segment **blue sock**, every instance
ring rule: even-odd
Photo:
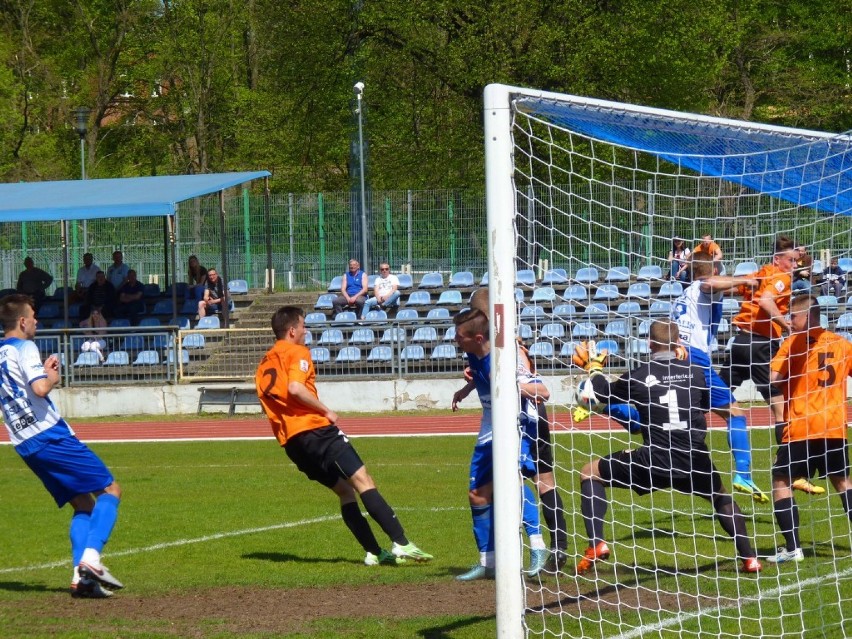
[[[78,566],[85,548],[90,528],[91,513],[85,512],[75,511],[72,517],[69,530],[69,534],[71,545],[73,566]]]
[[[640,417],[637,409],[631,405],[627,404],[614,404],[606,406],[603,412],[611,417],[631,433],[639,432],[641,429]]]
[[[524,482],[523,487],[523,525],[528,536],[536,534],[540,534],[540,523],[538,505],[535,495],[528,485]]]
[[[481,552],[494,551],[493,522],[493,510],[491,504],[483,506],[471,506],[471,510],[473,521],[473,530],[478,549]]]
[[[728,442],[735,461],[735,468],[737,473],[744,475],[746,479],[751,479],[750,475],[751,463],[751,454],[749,436],[747,430],[747,422],[745,416],[731,416],[728,422]]]
[[[120,500],[116,497],[107,493],[103,493],[97,499],[91,515],[91,519],[89,531],[86,542],[86,548],[92,548],[96,550],[100,553],[107,542],[110,536],[117,519],[117,513]]]

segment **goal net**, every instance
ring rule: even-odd
[[[811,276],[798,286],[820,296],[822,326],[852,339],[852,315],[846,315],[846,276],[823,289],[824,275],[833,260],[852,271],[852,142],[849,135],[836,135],[652,109],[492,84],[485,90],[485,123],[493,389],[498,636],[505,637],[729,637],[848,636],[852,631],[852,541],[849,518],[831,482],[817,476],[810,478],[822,495],[794,491],[804,560],[775,564],[765,560],[785,544],[773,510],[771,470],[777,447],[771,412],[751,381],[734,390],[746,413],[753,482],[769,497],[764,504],[731,489],[736,469],[725,420],[708,413],[706,442],[723,484],[743,513],[748,539],[763,564],[760,574],[746,573],[732,538],[723,529],[709,500],[667,489],[642,495],[630,490],[607,487],[603,535],[611,554],[580,576],[574,568],[591,542],[582,510],[580,471],[594,459],[643,444],[607,414],[575,415],[578,383],[587,376],[570,363],[576,342],[591,339],[610,353],[605,373],[613,378],[649,359],[648,330],[654,319],[666,319],[688,282],[676,281],[668,258],[677,237],[692,251],[709,235],[721,250],[720,268],[729,275],[745,275],[772,261],[776,237],[785,234],[807,249]],[[549,567],[534,578],[525,575],[531,548],[521,525],[518,461],[519,443],[516,335],[523,339],[549,391],[555,480],[564,505],[568,560],[555,572]],[[725,295],[709,351],[716,370],[726,361],[743,297],[736,289]]]

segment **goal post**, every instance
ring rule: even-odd
[[[814,259],[809,291],[821,294],[819,275],[833,257],[847,258],[847,299],[822,301],[825,326],[852,338],[852,136],[696,115],[496,84],[484,89],[484,117],[493,430],[497,629],[500,638],[677,636],[693,639],[732,637],[840,636],[852,630],[852,574],[850,521],[829,481],[814,478],[826,491],[820,495],[796,494],[805,562],[765,566],[759,576],[743,574],[734,544],[714,519],[712,507],[703,499],[663,490],[646,495],[608,487],[604,532],[613,556],[590,575],[576,576],[573,568],[589,543],[581,512],[580,469],[595,458],[642,443],[614,421],[601,416],[575,421],[576,387],[583,376],[570,366],[574,343],[585,338],[605,342],[611,355],[605,372],[613,377],[648,359],[647,332],[652,321],[668,318],[687,282],[673,281],[667,257],[675,238],[684,238],[691,250],[708,234],[723,248],[722,270],[735,275],[771,261],[776,237],[785,234],[807,247]],[[568,562],[560,570],[524,579],[523,567],[530,547],[521,528],[521,479],[518,467],[520,444],[516,336],[523,338],[549,390],[555,478],[565,509]],[[738,402],[746,404],[755,483],[771,494],[771,470],[776,448],[772,420],[753,384],[747,383],[735,390]],[[761,558],[771,554],[782,540],[772,506],[733,494],[745,517],[748,536]],[[708,416],[707,446],[728,492],[735,469],[723,419]],[[727,295],[711,348],[715,368],[729,359],[728,343],[738,331],[733,321],[743,298],[735,292]]]

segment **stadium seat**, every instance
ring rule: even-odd
[[[577,311],[575,306],[571,304],[560,304],[553,308],[552,313],[554,317],[561,319],[571,319],[575,316]]]
[[[388,346],[374,346],[371,350],[367,357],[367,362],[388,362],[392,361],[392,348]]]
[[[81,351],[82,344],[88,340],[88,338],[82,335],[71,336],[71,347],[72,351],[76,353]]]
[[[317,342],[318,345],[343,345],[343,334],[341,329],[325,329]]]
[[[657,294],[657,298],[665,298],[663,297],[674,298],[679,297],[683,292],[683,286],[681,282],[675,281],[669,281],[662,284]]]
[[[428,326],[423,326],[416,329],[412,338],[411,337],[411,342],[415,343],[422,342],[427,342],[429,343],[438,341],[437,331],[434,327]]]
[[[663,275],[661,267],[658,265],[645,265],[639,269],[637,276],[637,280],[662,280]]]
[[[518,336],[523,340],[529,340],[533,338],[533,331],[532,327],[528,324],[520,323],[517,327]]]
[[[669,316],[671,312],[671,302],[666,300],[656,300],[651,303],[649,310],[649,314],[657,316]]]
[[[649,335],[650,327],[653,321],[649,319],[645,319],[640,322],[637,328],[636,333],[637,337],[646,337]]]
[[[169,365],[173,365],[177,363],[177,359],[175,355],[176,351],[173,349],[168,349],[166,353],[166,360]],[[189,352],[183,348],[180,352],[181,354],[181,364],[185,366],[189,364],[190,362]]]
[[[310,352],[311,358],[315,364],[323,364],[327,363],[331,361],[331,357],[329,349],[325,347],[311,347]]]
[[[405,273],[401,273],[397,275],[399,283],[399,290],[405,290],[413,288],[413,279],[411,274]]]
[[[0,298],[4,297],[7,295],[14,294],[18,291],[14,288],[8,288],[0,290]]]
[[[444,284],[443,275],[439,272],[433,272],[424,274],[419,284],[418,288],[424,289],[443,288]]]
[[[629,326],[627,321],[622,319],[618,319],[608,322],[603,331],[604,335],[619,337],[627,337],[629,334]]]
[[[629,286],[625,296],[629,299],[634,299],[649,300],[651,296],[651,288],[648,282],[635,282]]]
[[[145,338],[139,335],[129,335],[121,339],[121,350],[130,351],[140,351],[145,349]]]
[[[516,271],[515,280],[515,285],[527,286],[531,287],[535,285],[536,279],[534,271],[531,269],[520,269]]]
[[[375,335],[373,330],[369,328],[360,328],[353,331],[353,332],[349,339],[349,344],[372,344],[375,340]]]
[[[489,281],[489,276],[487,270],[483,275],[480,281],[480,287],[483,287],[488,285]]]
[[[827,314],[820,314],[820,327],[824,329],[824,330],[828,330],[829,328],[829,319]]]
[[[563,343],[563,344],[560,350],[560,356],[567,359],[571,358],[573,355],[578,342],[574,341],[570,341]]]
[[[633,315],[637,314],[641,312],[641,307],[639,303],[635,301],[627,301],[619,303],[616,313],[624,315]]]
[[[539,332],[540,337],[544,339],[561,339],[565,337],[566,333],[565,325],[561,323],[550,323],[543,325]]]
[[[382,310],[371,310],[366,314],[365,319],[367,321],[387,321],[388,317],[386,311]]]
[[[552,342],[547,341],[543,342],[536,342],[531,345],[528,352],[530,357],[537,357],[552,358],[554,355],[554,348]]]
[[[97,366],[101,364],[97,352],[87,351],[85,352],[80,352],[74,364],[75,367],[82,367]]]
[[[454,341],[456,332],[456,328],[454,325],[447,328],[442,339],[444,341]]]
[[[571,332],[572,339],[577,340],[584,340],[597,337],[598,331],[594,324],[590,322],[579,322],[572,327]]]
[[[189,317],[184,316],[180,316],[175,319],[174,325],[178,326],[179,329],[184,330],[188,330],[191,326],[191,321]]]
[[[320,295],[314,305],[314,309],[321,310],[331,310],[333,307],[333,302],[336,296],[336,294],[326,293]]]
[[[465,288],[474,286],[474,277],[472,272],[468,271],[461,271],[452,274],[449,282],[448,287],[453,288]]]
[[[188,285],[186,282],[177,282],[173,284],[168,286],[165,291],[164,297],[171,298],[173,294],[173,290],[177,299],[184,299],[187,293]]]
[[[173,315],[174,310],[171,299],[164,299],[156,302],[151,312],[154,315]],[[192,313],[197,312],[197,303],[195,303]]]
[[[520,316],[521,320],[528,320],[545,317],[545,311],[543,307],[537,306],[524,306],[521,311]]]
[[[52,328],[55,329],[74,328],[73,321],[66,322],[63,318],[53,322]]]
[[[727,333],[730,329],[730,324],[727,318],[723,317],[719,321],[717,331],[719,333]]]
[[[361,351],[359,348],[352,346],[348,346],[341,349],[338,353],[335,359],[335,362],[342,363],[356,363],[361,361]]]
[[[68,306],[68,317],[72,319],[79,319],[81,314],[81,309],[82,305],[79,303],[73,303]]]
[[[553,303],[557,298],[555,290],[549,286],[534,289],[531,299],[531,303]]]
[[[355,323],[358,319],[356,313],[352,311],[340,311],[334,318],[333,323],[337,325],[350,325]]]
[[[172,344],[172,337],[167,333],[156,333],[150,337],[149,348],[159,349],[163,350],[170,347]]]
[[[215,315],[211,315],[200,318],[195,327],[195,328],[200,330],[209,329],[219,329],[221,325],[220,322],[219,317]]]
[[[599,302],[595,302],[587,306],[584,311],[584,316],[587,318],[596,318],[605,317],[608,313],[608,307],[603,303]]]
[[[613,284],[604,284],[599,286],[595,292],[593,300],[614,300],[619,298],[620,294],[617,286]]]
[[[43,303],[39,309],[36,317],[40,320],[44,320],[57,319],[61,317],[62,313],[59,305],[55,303]]]
[[[732,297],[724,297],[722,301],[722,309],[724,314],[733,315],[737,314],[740,309],[740,302],[736,299]]]
[[[407,306],[429,306],[431,303],[431,298],[428,291],[414,291],[409,296],[405,304]]]
[[[852,330],[852,312],[847,312],[840,315],[837,319],[835,325],[837,330]]]
[[[342,276],[335,276],[328,285],[327,290],[328,292],[332,292],[339,293],[341,289],[343,278]]]
[[[436,303],[438,305],[458,305],[462,304],[462,297],[460,292],[456,290],[447,290],[442,292],[439,298]]]
[[[313,343],[313,336],[312,332],[308,330],[305,334],[305,345],[308,346]]]
[[[187,299],[182,302],[182,305],[179,312],[185,315],[193,315],[197,313],[198,309],[198,301],[191,299]],[[170,311],[166,313],[156,313],[156,306],[155,304],[154,314],[170,314]],[[161,302],[157,302],[158,305]]]
[[[457,359],[458,355],[455,346],[451,344],[438,344],[433,350],[429,359],[438,360],[450,360]]]
[[[524,293],[523,289],[519,288],[514,288],[514,296],[516,303],[520,304],[524,302]],[[471,294],[471,301],[473,294]]]
[[[63,302],[66,295],[72,290],[71,287],[57,286],[54,292],[49,298],[59,302]]]
[[[546,271],[543,276],[541,282],[542,285],[549,286],[567,284],[569,281],[566,270],[561,268],[554,268]]]
[[[745,262],[740,262],[735,266],[733,276],[736,277],[744,277],[755,273],[760,269],[757,263],[753,261],[743,261]]]
[[[399,310],[396,316],[396,320],[400,321],[404,321],[415,320],[419,319],[419,312],[415,309],[409,309],[408,308]]]
[[[184,336],[182,339],[182,348],[187,349],[203,349],[205,346],[205,340],[204,335],[197,333],[192,333]]]
[[[821,309],[825,311],[836,311],[839,306],[839,302],[836,296],[830,295],[822,295],[817,297],[817,301]]]
[[[327,323],[327,316],[323,313],[313,312],[307,314],[304,321],[305,325],[314,325]]]
[[[562,298],[566,301],[585,301],[589,299],[589,293],[586,287],[581,284],[572,284],[565,289],[562,294]]]
[[[114,328],[123,328],[130,327],[130,320],[127,318],[116,318],[111,320],[108,324],[109,327]]]
[[[621,350],[617,341],[610,339],[605,339],[597,342],[597,347],[599,351],[606,349],[609,356],[618,356]]]
[[[598,282],[600,278],[598,270],[593,267],[585,267],[579,269],[576,273],[574,279],[576,282],[584,284],[589,284]]]
[[[822,275],[824,272],[824,265],[821,259],[814,259],[812,264],[811,271],[813,275]]]
[[[850,342],[852,342],[852,332],[844,331],[843,331],[836,333],[845,339]]]
[[[627,343],[627,351],[628,355],[635,357],[637,356],[650,354],[650,346],[647,340],[636,337],[631,337]]]
[[[130,357],[128,352],[121,350],[113,351],[108,354],[106,360],[103,365],[106,366],[125,366],[130,364]],[[188,351],[181,351],[187,355],[187,362],[188,360]]]
[[[368,275],[368,290],[371,291],[374,289],[376,280],[377,280],[378,276],[377,274],[371,274],[373,275]]]
[[[156,365],[160,364],[160,358],[159,353],[155,350],[143,350],[138,353],[136,358],[133,363],[134,366],[139,365]]]
[[[842,257],[838,259],[838,265],[844,272],[848,274],[852,269],[852,258],[846,257]]]
[[[160,319],[156,317],[145,317],[140,320],[139,325],[141,327],[159,327],[163,324]]]
[[[33,339],[36,345],[43,358],[50,354],[59,351],[59,337],[51,336],[38,336]]]
[[[380,339],[380,343],[384,343],[405,342],[405,330],[397,327],[393,327],[385,330]]]
[[[161,291],[159,285],[155,283],[143,284],[143,297],[147,299],[155,299],[161,297]]]
[[[434,308],[430,309],[425,319],[431,321],[438,320],[448,320],[450,316],[448,309],[444,308]]]
[[[400,360],[421,361],[425,359],[425,352],[423,346],[419,345],[407,345],[400,353]]]
[[[625,282],[630,280],[630,271],[628,267],[624,266],[615,266],[610,268],[605,277],[605,281],[610,283],[619,282]]]

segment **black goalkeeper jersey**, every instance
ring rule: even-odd
[[[687,361],[676,359],[671,352],[656,354],[650,361],[627,372],[610,383],[603,374],[591,377],[593,387],[599,401],[608,404],[631,404],[639,411],[644,444],[650,448],[655,468],[665,467],[687,471],[691,466],[690,459],[693,452],[706,452],[705,437],[707,428],[705,414],[710,408],[709,392],[703,370]]]

